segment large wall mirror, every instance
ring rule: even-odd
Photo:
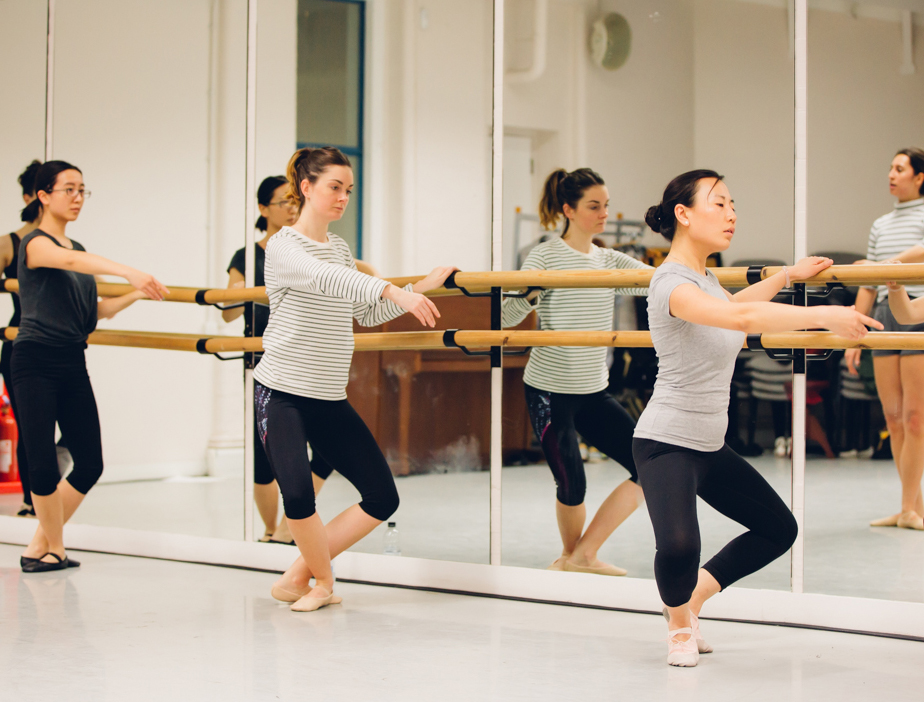
[[[595,244],[657,266],[669,243],[643,225],[644,211],[658,202],[669,179],[691,168],[713,168],[725,175],[738,211],[738,225],[732,245],[715,265],[791,263],[793,247],[793,120],[794,64],[786,4],[709,0],[661,2],[581,2],[509,0],[506,4],[506,60],[504,146],[504,268],[520,268],[537,245],[568,250],[559,230],[547,231],[540,226],[537,208],[547,177],[556,169],[591,168],[602,176],[610,194],[609,222]],[[546,460],[550,448],[539,442],[541,413],[524,402],[524,366],[535,360],[505,360],[503,563],[543,569],[553,565],[579,528],[565,525],[579,509],[580,496],[563,497]],[[792,382],[791,367],[743,350],[735,375],[727,440],[751,461],[788,503],[791,496],[791,464],[787,450]],[[600,382],[635,419],[650,395],[658,365],[652,349],[614,349]],[[598,559],[626,570],[630,577],[653,578],[654,537],[644,505],[628,516],[598,550]],[[612,505],[599,512],[606,499],[630,476],[628,470],[583,435],[586,525],[599,513],[622,519],[629,510]],[[742,528],[699,502],[704,561]],[[646,329],[646,298],[617,294],[611,316],[616,329]],[[744,587],[790,589],[790,563],[788,555],[738,584]],[[522,325],[536,325],[534,318],[517,319]],[[618,442],[609,448],[616,455],[622,450]],[[583,328],[579,319],[566,328]]]
[[[222,285],[224,251],[241,238],[244,206],[245,105],[247,4],[245,0],[146,3],[139,0],[60,0],[55,7],[52,157],[80,166],[92,195],[70,234],[92,252],[152,273],[167,285],[214,287]],[[102,480],[73,518],[73,523],[237,539],[243,534],[242,390],[238,378],[211,358],[190,353],[90,345],[87,362],[99,405],[106,470]],[[208,334],[217,331],[218,311],[196,305],[140,301],[111,320],[100,321],[99,328]]]
[[[490,254],[492,3],[488,0],[473,2],[347,2],[340,0],[287,0],[259,3],[256,180],[283,173],[295,147],[338,146],[353,163],[354,190],[346,215],[329,229],[348,243],[355,257],[382,278],[424,274],[439,265],[454,265],[464,270],[489,270]],[[374,434],[395,476],[401,501],[391,533],[387,522],[355,545],[353,551],[479,563],[488,563],[490,403],[490,369],[486,359],[466,357],[456,350],[355,352],[347,397]],[[456,297],[438,297],[438,328],[490,328],[489,302]],[[325,522],[359,500],[357,490],[335,469],[317,495],[318,510]],[[377,327],[354,326],[355,334],[424,330],[412,316],[405,315]],[[255,514],[255,535],[264,528]]]
[[[0,210],[3,244],[0,248],[4,266],[11,265],[15,244],[20,238],[16,232],[23,234],[28,228],[19,216],[24,206],[23,189],[18,180],[33,160],[43,160],[45,140],[45,68],[47,13],[44,4],[21,0],[0,1],[0,63],[4,68],[0,73],[0,92],[8,109],[0,110],[0,129],[6,137],[0,153]],[[23,496],[17,488],[3,479],[11,477],[11,465],[3,463],[0,487],[6,488],[0,495],[0,515],[16,515],[23,506]],[[15,321],[12,295],[0,294],[0,318],[4,327]],[[11,343],[4,342],[2,358],[4,387],[9,394]]]
[[[924,209],[919,192],[909,192],[901,173],[908,175],[908,156],[895,155],[905,147],[924,148],[924,128],[920,116],[924,108],[923,3],[860,2],[809,10],[808,29],[808,156],[808,252],[830,254],[839,264],[870,259],[886,260],[924,240]],[[903,481],[906,509],[913,507],[919,516],[902,525],[920,528],[922,447],[919,422],[923,356],[916,353],[865,352],[857,358],[837,352],[828,361],[809,364],[809,453],[806,472],[805,587],[808,592],[924,602],[924,540],[916,529],[895,527],[903,507]],[[832,304],[855,304],[886,319],[887,305],[885,288],[835,290]],[[812,443],[813,426],[817,438],[826,439],[836,457],[826,461],[817,441]],[[909,286],[909,293],[919,297],[923,290]]]

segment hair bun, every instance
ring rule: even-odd
[[[654,232],[661,233],[661,230],[663,218],[663,212],[661,204],[659,204],[649,208],[645,216],[645,222]]]

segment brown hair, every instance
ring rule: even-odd
[[[313,184],[317,182],[318,177],[324,173],[330,166],[343,166],[352,168],[349,158],[336,147],[327,147],[313,148],[307,147],[297,150],[290,159],[286,171],[286,177],[289,187],[286,195],[288,199],[298,203],[299,214],[305,203],[304,196],[301,191],[300,185],[302,181],[307,180]]]
[[[539,208],[540,222],[544,229],[549,230],[556,227],[560,218],[564,216],[564,204],[575,209],[588,188],[597,185],[605,185],[601,176],[589,168],[580,168],[570,173],[563,169],[559,168],[549,175],[544,186]],[[562,237],[567,233],[570,222],[566,219]]]
[[[895,155],[905,155],[909,158],[914,174],[917,175],[924,171],[924,150],[914,147],[910,147],[899,150]],[[923,182],[919,189],[919,194],[924,196],[924,184]]]

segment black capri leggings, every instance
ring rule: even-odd
[[[24,445],[29,468],[32,494],[46,496],[54,493],[60,480],[55,443],[55,423],[59,425],[74,461],[73,469],[66,479],[77,492],[86,494],[101,477],[103,466],[99,417],[94,394],[87,371],[83,344],[60,347],[25,341],[14,345],[11,364],[18,412],[20,440]]]
[[[735,538],[702,567],[714,577],[723,589],[742,578],[760,569],[785,553],[795,541],[798,529],[795,519],[783,500],[754,468],[726,445],[717,452],[703,452],[647,439],[636,438],[633,448],[656,540],[655,575],[662,601],[669,607],[679,607],[689,601],[697,583],[701,545],[696,504],[697,495],[719,512],[748,528],[747,532]]]
[[[330,466],[339,472],[361,493],[360,507],[371,517],[384,522],[397,510],[399,502],[396,486],[388,464],[369,430],[347,400],[329,401],[303,397],[268,388],[255,382],[255,405],[258,428],[266,454],[281,491],[286,516],[291,519],[305,519],[315,514],[315,498],[311,475],[311,464],[305,446],[310,442],[315,456],[320,457]]]
[[[623,407],[605,391],[582,395],[554,393],[525,385],[526,399],[532,425],[556,481],[558,501],[567,506],[577,506],[584,502],[586,490],[586,478],[578,440],[578,433],[589,443],[623,466],[628,471],[633,482],[639,482],[632,447],[635,424]]]

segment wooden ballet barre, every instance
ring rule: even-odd
[[[450,281],[450,287],[443,287],[427,292],[428,297],[462,295],[462,289],[469,293],[482,294],[490,293],[492,288],[515,291],[531,288],[643,288],[649,285],[653,271],[644,269],[548,271],[542,270],[486,272],[457,272]],[[924,284],[924,264],[868,264],[860,265],[832,266],[817,276],[803,282],[811,288],[837,283],[848,286],[873,286],[892,281],[908,284]],[[253,302],[268,304],[265,287],[208,289],[176,286],[168,286],[170,293],[164,298],[168,301],[208,305]],[[746,288],[757,278],[762,280],[780,272],[782,267],[767,267],[757,270],[739,267],[710,269],[725,288]],[[112,283],[97,283],[100,297],[116,297],[134,291],[131,285]],[[423,280],[423,275],[385,279],[399,288]],[[18,279],[0,279],[3,292],[19,293]]]
[[[651,333],[642,331],[589,332],[575,331],[484,331],[448,330],[442,331],[362,333],[355,336],[355,351],[395,350],[429,350],[451,348],[482,350],[495,346],[517,348],[559,346],[584,347],[651,348]],[[204,354],[243,352],[250,353],[263,351],[262,338],[231,336],[205,337],[201,335],[156,332],[101,330],[91,333],[88,339],[88,344],[196,352]],[[751,335],[742,347],[756,349],[859,349],[924,350],[924,333],[904,332],[872,332],[860,341],[847,340],[831,333],[812,331]],[[19,330],[14,327],[2,328],[2,338],[13,341]]]

